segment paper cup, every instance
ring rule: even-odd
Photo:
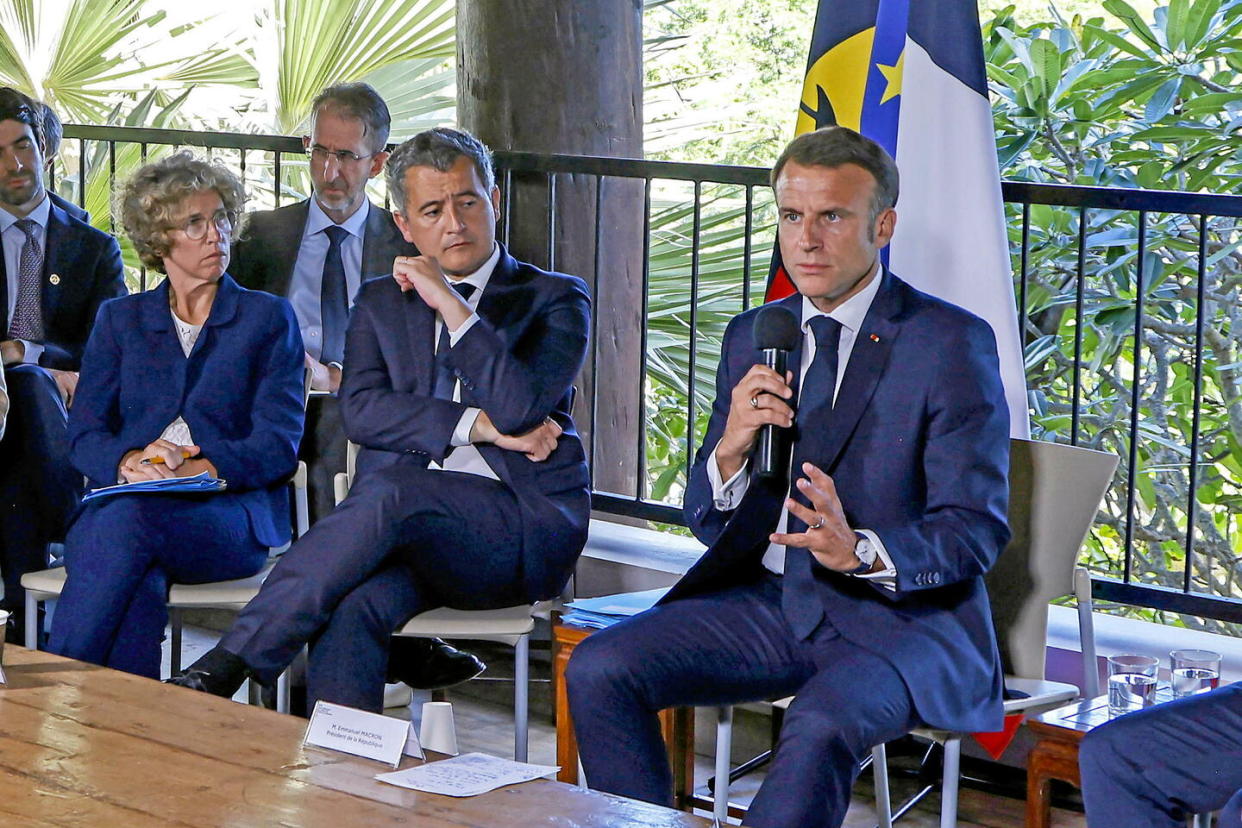
[[[458,755],[458,749],[452,707],[450,702],[425,702],[422,707],[422,711],[419,738],[423,749],[445,754]]]

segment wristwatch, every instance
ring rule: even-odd
[[[859,532],[855,532],[856,542],[854,553],[861,563],[857,568],[847,571],[846,574],[853,576],[865,575],[869,573],[878,557],[878,551],[868,537]]]

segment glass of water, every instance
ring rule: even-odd
[[[1174,698],[1179,698],[1216,689],[1220,680],[1221,654],[1213,651],[1193,649],[1175,650],[1170,653],[1171,687]]]
[[[1158,659],[1150,656],[1134,655],[1116,655],[1108,658],[1109,677],[1108,686],[1108,695],[1110,716],[1117,716],[1149,706],[1154,703],[1157,678]]]

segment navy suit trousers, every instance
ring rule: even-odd
[[[874,745],[900,737],[918,724],[908,690],[896,670],[881,657],[847,641],[825,622],[806,640],[798,640],[781,611],[781,578],[769,575],[755,583],[664,604],[585,638],[576,648],[566,671],[570,708],[587,783],[593,788],[671,807],[672,779],[657,719],[658,710],[674,706],[716,706],[798,695],[788,710],[767,778],[750,808],[746,824],[761,828],[781,826],[837,826],[843,822],[860,763]]]
[[[168,617],[166,605],[170,583],[202,583],[248,577],[263,568],[269,552],[253,538],[245,508],[229,495],[145,495],[119,495],[88,504],[70,529],[66,542],[65,559],[69,575],[55,612],[47,649],[54,653],[153,678],[159,678],[162,640]]]
[[[1242,827],[1242,685],[1235,685],[1122,716],[1087,733],[1080,748],[1080,769],[1089,828],[1181,828],[1189,815],[1223,808],[1218,828]]]
[[[4,582],[3,607],[20,613],[25,592],[20,586],[21,575],[47,567],[47,544],[63,538],[66,523],[82,492],[82,475],[71,464],[68,457],[67,414],[54,379],[44,368],[24,363],[4,368],[11,404],[5,435],[0,445],[0,568]]]
[[[222,648],[239,656],[262,682],[271,684],[305,644],[311,644],[308,678],[308,706],[318,699],[376,711],[381,708],[391,633],[414,615],[443,605],[460,609],[489,609],[523,603],[521,517],[515,497],[502,483],[475,475],[426,469],[410,454],[393,465],[360,476],[347,499],[292,546],[275,567],[260,592],[221,641]]]

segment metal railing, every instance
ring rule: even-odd
[[[1207,561],[1208,578],[1193,575],[1205,566],[1206,521],[1234,520],[1235,510],[1217,503],[1207,510],[1199,497],[1205,478],[1219,488],[1222,441],[1242,442],[1242,433],[1203,435],[1204,406],[1231,412],[1239,404],[1222,389],[1235,368],[1205,356],[1215,324],[1227,318],[1212,287],[1242,239],[1234,236],[1233,220],[1242,218],[1242,197],[1006,182],[1002,191],[1010,214],[1017,305],[1023,332],[1039,437],[1115,450],[1124,457],[1104,518],[1110,536],[1096,541],[1094,567],[1117,576],[1095,578],[1094,593],[1102,599],[1227,622],[1242,622],[1242,600],[1194,588],[1205,583],[1215,588],[1219,560]],[[593,384],[616,350],[616,328],[603,343],[595,325],[585,373],[591,387],[578,408],[595,475],[616,460],[633,486],[595,486],[594,506],[602,511],[672,524],[683,524],[678,506],[653,498],[651,430],[656,422],[683,424],[660,478],[674,495],[692,462],[712,394],[720,321],[761,300],[770,252],[772,211],[767,169],[507,152],[494,154],[503,197],[500,236],[537,264],[571,269],[596,287],[617,287],[604,251],[610,238],[626,230],[604,220],[613,198],[605,193],[619,182],[628,182],[629,220],[641,282],[637,287],[636,341],[626,346],[639,364],[621,401],[601,411],[601,388]],[[77,182],[103,175],[116,182],[118,145],[138,145],[145,160],[151,147],[202,146],[225,160],[234,152],[239,174],[261,165],[268,207],[288,196],[289,169],[305,163],[300,140],[290,137],[66,125],[66,138],[76,143]],[[1180,584],[1172,587],[1133,564],[1154,545],[1145,491],[1169,477],[1169,464],[1141,463],[1147,444],[1173,444],[1169,451],[1184,460],[1185,502],[1162,502],[1186,528],[1180,544],[1185,570]],[[1171,371],[1178,376],[1179,416],[1189,417],[1188,440],[1153,433],[1144,415]],[[684,306],[652,316],[653,262],[659,258],[661,293],[684,275]],[[1148,340],[1157,323],[1191,343],[1171,370]],[[1100,364],[1101,319],[1108,319],[1112,368]],[[626,428],[605,428],[618,409],[631,418]],[[1129,386],[1101,403],[1100,384],[1125,385]],[[629,312],[596,304],[596,321]],[[651,332],[674,319],[655,344]],[[680,186],[689,192],[680,202],[669,193]],[[1168,288],[1169,273],[1184,281]],[[1233,573],[1222,581],[1234,593]],[[1121,412],[1109,420],[1107,404]],[[672,398],[683,410],[672,415]]]

